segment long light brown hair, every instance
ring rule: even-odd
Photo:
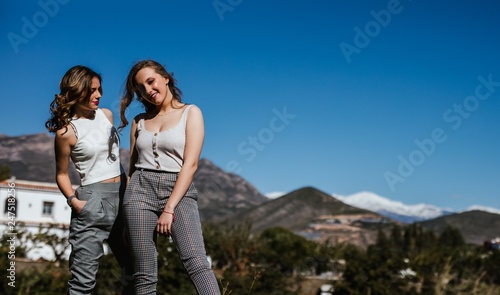
[[[124,93],[120,105],[120,114],[121,124],[118,129],[121,129],[128,125],[128,121],[125,115],[126,110],[135,97],[140,102],[141,102],[146,112],[152,112],[157,107],[144,99],[135,79],[136,75],[141,69],[150,68],[160,75],[169,80],[168,85],[169,89],[172,94],[174,99],[181,103],[182,94],[181,90],[176,85],[177,81],[173,78],[173,73],[169,73],[163,65],[153,60],[144,60],[136,63],[131,69],[126,79]]]
[[[88,103],[92,92],[92,79],[95,77],[99,79],[99,83],[103,81],[99,74],[87,67],[78,65],[69,69],[62,78],[59,85],[60,93],[55,95],[55,98],[50,105],[51,117],[46,121],[45,125],[49,132],[55,132],[60,129],[65,128],[69,124],[70,118],[74,116],[74,107],[79,103]],[[99,88],[100,92],[102,93],[102,88]]]

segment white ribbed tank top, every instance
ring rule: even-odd
[[[77,142],[71,153],[71,158],[81,179],[81,185],[87,185],[115,177],[121,175],[121,169],[119,155],[119,140],[117,132],[104,113],[101,109],[97,109],[94,119],[80,118],[72,119],[70,122],[74,129],[77,137]]]

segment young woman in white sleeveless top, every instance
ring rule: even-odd
[[[126,82],[126,87],[121,107],[121,129],[128,124],[125,114],[126,109],[135,97],[144,105],[145,113],[140,114],[133,119],[131,128],[129,181],[124,198],[124,215],[134,261],[136,294],[156,294],[157,276],[157,261],[156,234],[167,235],[172,237],[184,266],[199,295],[218,295],[220,291],[217,281],[207,259],[205,249],[197,203],[198,194],[192,182],[198,163],[204,138],[204,127],[202,114],[198,106],[181,103],[181,94],[172,75],[160,64],[149,59],[135,64],[129,72]]]
[[[66,72],[60,83],[60,92],[51,104],[51,117],[45,124],[49,131],[55,134],[56,183],[72,209],[69,239],[72,248],[69,264],[71,275],[69,282],[68,294],[91,294],[96,284],[96,277],[100,258],[103,254],[103,243],[106,239],[122,270],[124,287],[121,294],[133,294],[134,290],[131,273],[132,269],[130,252],[122,237],[124,231],[122,214],[120,208],[125,185],[125,180],[119,158],[119,143],[111,111],[99,108],[102,93],[101,76],[86,66],[74,66]],[[80,177],[80,186],[74,191],[68,172],[71,158]]]

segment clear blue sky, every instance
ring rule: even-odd
[[[366,190],[408,204],[423,202],[460,211],[474,204],[500,208],[500,63],[499,54],[500,4],[496,1],[393,1],[250,1],[246,0],[168,1],[118,1],[111,5],[108,1],[42,0],[38,1],[3,1],[0,5],[1,41],[0,45],[2,117],[1,133],[12,136],[45,132],[44,123],[48,116],[48,107],[58,89],[59,80],[68,68],[77,64],[87,65],[102,74],[104,93],[101,106],[113,110],[118,125],[118,105],[124,80],[132,64],[140,59],[152,58],[167,66],[175,75],[184,94],[184,101],[198,105],[203,110],[206,126],[206,138],[202,156],[227,171],[235,171],[263,193],[286,192],[305,186],[313,186],[329,194],[347,195]],[[122,134],[122,146],[128,148],[128,127]],[[134,105],[127,114],[130,119],[142,109]]]

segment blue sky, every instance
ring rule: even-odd
[[[58,89],[59,80],[68,68],[77,64],[87,65],[102,74],[104,94],[100,106],[112,109],[118,125],[118,104],[128,70],[138,60],[152,58],[162,63],[174,74],[184,94],[184,101],[198,105],[203,110],[206,126],[206,138],[202,155],[223,169],[237,173],[263,193],[288,192],[306,186],[313,186],[329,194],[347,195],[367,191],[409,204],[424,202],[460,211],[474,204],[500,208],[500,97],[499,20],[500,4],[496,1],[448,1],[442,4],[431,1],[251,1],[239,0],[195,1],[122,1],[111,4],[106,1],[42,0],[38,1],[3,1],[0,5],[0,36],[2,119],[1,133],[12,136],[45,132],[44,123],[48,116],[48,107]],[[122,133],[122,146],[128,148],[128,127]],[[128,113],[129,118],[140,112],[141,108],[135,104]]]

